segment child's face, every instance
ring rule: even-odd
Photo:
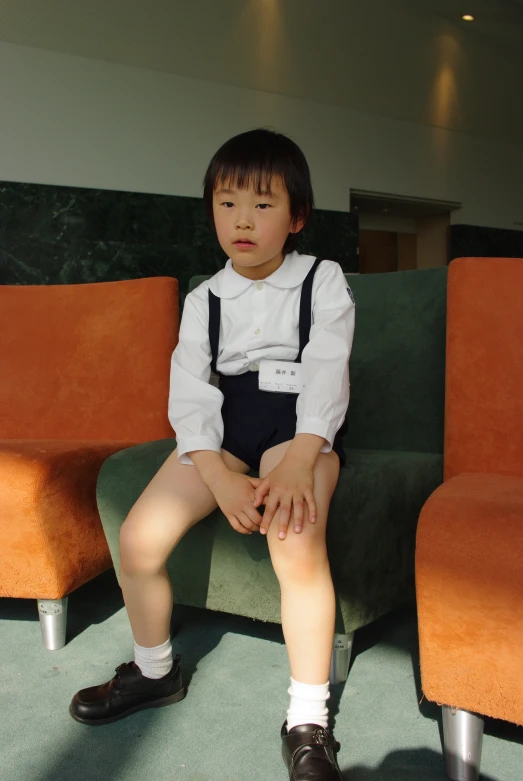
[[[290,199],[280,177],[273,176],[270,186],[270,192],[265,192],[261,195],[251,186],[240,190],[233,181],[218,184],[213,197],[213,211],[215,225],[219,242],[223,250],[231,259],[235,270],[242,275],[251,278],[262,278],[272,273],[281,265],[284,256],[282,250],[289,233],[299,231],[303,226],[303,221],[293,224],[290,212]]]

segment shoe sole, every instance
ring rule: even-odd
[[[115,722],[144,709],[160,707],[164,707],[183,700],[186,695],[185,687],[172,695],[157,700],[149,701],[133,707],[114,716],[102,719],[88,719],[80,717],[73,712],[72,702],[69,708],[69,712],[74,720],[82,724],[90,726],[100,726]]]

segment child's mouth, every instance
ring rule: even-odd
[[[247,249],[256,246],[254,243],[249,240],[245,239],[242,239],[235,241],[234,244],[237,248],[243,249]]]

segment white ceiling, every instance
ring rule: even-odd
[[[508,48],[514,53],[523,55],[523,0],[457,0],[411,0],[417,6],[446,19],[451,23],[466,28],[469,33],[489,39],[500,51]],[[462,14],[471,14],[476,17],[473,23],[461,21]]]
[[[438,127],[521,144],[523,128],[523,110],[518,99],[523,70],[523,0],[0,0],[0,40],[45,50],[277,94]],[[449,22],[462,30],[454,38],[471,46],[449,45],[450,36],[440,34]],[[476,23],[461,22],[461,13],[475,13]],[[456,79],[451,81],[442,65],[450,62]],[[402,47],[412,27],[410,45]]]
[[[0,40],[96,59],[184,74],[176,50],[181,43],[175,39],[176,34],[205,37],[213,30],[220,30],[224,21],[249,15],[253,0],[217,0],[211,3],[198,0],[0,0]],[[493,45],[523,56],[523,0],[403,0],[419,11],[435,14],[473,34],[488,38]],[[476,17],[474,24],[461,21],[461,13],[473,13]],[[267,0],[267,13],[275,2],[285,3],[285,0]],[[360,8],[364,7],[365,0],[360,0]]]

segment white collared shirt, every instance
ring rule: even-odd
[[[217,370],[224,375],[234,375],[257,370],[260,359],[295,361],[299,350],[299,315],[302,284],[314,262],[314,257],[293,252],[286,256],[283,263],[273,274],[262,280],[251,280],[237,273],[229,259],[224,268],[187,295],[180,327],[179,342],[172,355],[168,415],[177,439],[179,462],[192,465],[189,453],[196,450],[220,451],[224,433],[221,412],[223,393],[211,383],[211,352],[208,335],[209,310],[208,289],[221,299],[221,321]],[[297,400],[297,433],[315,434],[326,439],[321,452],[330,452],[336,433],[343,423],[349,401],[350,389],[348,363],[353,341],[355,308],[340,264],[324,259],[316,270],[312,291],[312,323],[309,340],[302,353],[304,387]]]

